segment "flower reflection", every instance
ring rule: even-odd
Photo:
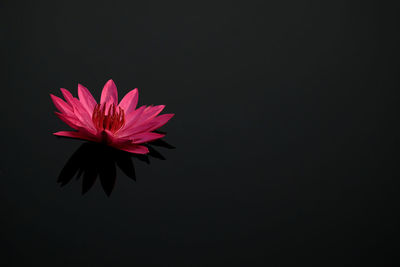
[[[84,194],[90,190],[98,177],[106,195],[110,196],[114,187],[116,180],[116,165],[131,179],[136,180],[135,168],[132,159],[132,157],[150,164],[150,157],[156,158],[161,160],[165,160],[164,156],[153,147],[154,146],[165,147],[170,149],[175,147],[160,139],[147,144],[146,145],[149,151],[147,155],[135,154],[124,151],[99,143],[88,142],[81,145],[74,153],[67,162],[63,168],[60,174],[57,182],[64,186],[70,182],[75,176],[79,179],[82,177],[82,194]]]

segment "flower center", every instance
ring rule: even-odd
[[[108,112],[106,112],[106,104],[100,105],[102,104],[97,104],[94,109],[92,116],[92,120],[96,128],[100,130],[108,130],[114,133],[116,132],[124,126],[125,122],[125,117],[124,110],[119,107],[117,108],[115,104],[111,104],[108,109]]]

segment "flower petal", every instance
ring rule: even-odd
[[[83,125],[75,116],[71,116],[64,114],[56,112],[55,113],[60,120],[61,120],[69,126],[74,129],[78,129],[79,127],[83,127]]]
[[[60,112],[64,114],[71,115],[73,114],[73,110],[71,106],[63,100],[60,98],[52,94],[50,94],[50,96],[55,106]]]
[[[164,114],[157,117],[152,120],[152,123],[155,124],[151,127],[150,127],[148,131],[152,131],[157,129],[161,127],[167,123],[175,114],[171,113],[172,114]]]
[[[164,114],[155,118],[147,123],[144,123],[138,126],[135,126],[129,129],[125,132],[124,131],[124,135],[131,136],[135,135],[136,134],[146,132],[150,132],[155,130],[161,127],[167,123],[175,114]]]
[[[94,127],[93,122],[91,117],[87,111],[83,106],[81,102],[76,98],[73,98],[73,103],[74,113],[76,116],[87,129],[93,133],[97,132],[96,128]]]
[[[52,134],[55,134],[53,135],[60,136],[73,138],[87,140],[92,141],[96,141],[96,139],[91,136],[87,134],[82,132],[66,131],[60,131]]]
[[[60,88],[61,91],[65,99],[69,105],[73,106],[73,101],[72,99],[74,98],[71,93],[67,90],[63,88]]]
[[[146,106],[141,106],[133,112],[130,114],[132,115],[126,118],[125,128],[129,127],[135,122],[139,119],[142,114],[146,109]]]
[[[165,107],[165,105],[158,105],[153,107],[151,106],[147,108],[149,109],[146,109],[137,121],[136,124],[138,124],[138,125],[156,117]]]
[[[120,106],[124,111],[127,118],[136,108],[138,101],[138,89],[136,88],[133,90],[132,90],[125,95],[119,104],[119,108]]]
[[[121,146],[115,146],[115,148],[126,151],[131,153],[140,154],[145,154],[149,153],[149,151],[147,147],[145,146],[133,144],[129,145]]]
[[[165,134],[162,134],[150,132],[145,132],[147,133],[136,134],[138,135],[133,135],[132,138],[134,143],[137,144],[148,142],[150,142],[161,138],[165,136]]]
[[[78,84],[78,96],[80,101],[89,114],[92,114],[95,106],[97,103],[93,96],[92,95],[88,90],[87,88],[80,84]]]
[[[145,110],[146,108],[146,106],[141,106],[140,108],[136,109],[131,117],[126,122],[123,128],[118,131],[117,135],[121,137],[124,137],[129,135],[129,133],[133,127],[135,127],[137,121]]]
[[[112,79],[110,79],[105,85],[102,91],[100,104],[104,104],[104,103],[117,105],[118,103],[118,95],[116,86]]]

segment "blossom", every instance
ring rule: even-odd
[[[165,105],[147,106],[142,106],[137,109],[138,97],[138,92],[137,88],[127,93],[118,104],[118,92],[113,80],[109,80],[105,85],[102,91],[100,103],[97,103],[91,93],[82,85],[78,83],[78,98],[73,97],[71,93],[67,90],[62,88],[60,89],[65,101],[51,93],[50,95],[55,107],[60,111],[55,113],[60,119],[76,131],[61,131],[54,133],[54,135],[80,139],[96,142],[103,143],[114,148],[138,154],[145,154],[149,152],[148,148],[142,144],[156,140],[165,136],[165,134],[153,132],[168,122],[175,114],[167,114],[159,115],[161,111],[165,108]]]

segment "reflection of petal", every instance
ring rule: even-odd
[[[153,148],[149,146],[149,156],[151,156],[155,158],[162,159],[160,160],[165,160],[165,156],[164,158],[163,155]]]
[[[114,188],[116,181],[116,165],[120,168],[124,174],[136,181],[135,169],[132,160],[132,156],[150,164],[149,157],[161,159],[165,159],[162,155],[149,144],[146,144],[147,149],[151,152],[147,155],[132,154],[101,144],[88,142],[81,145],[72,155],[63,168],[57,181],[63,186],[70,182],[75,176],[82,177],[82,194],[84,194],[92,188],[98,176],[106,196],[110,196]],[[163,143],[168,144],[164,141],[160,142]]]
[[[63,186],[69,182],[75,175],[79,170],[80,172],[79,174],[78,172],[78,177],[80,176],[82,169],[80,169],[80,161],[82,160],[80,157],[84,148],[84,144],[83,144],[74,153],[67,162],[61,171],[57,182],[61,183],[61,186]]]
[[[124,174],[136,181],[135,169],[132,161],[131,157],[129,157],[123,156],[123,153],[118,153],[117,157],[116,158],[116,163],[119,168],[124,172]]]
[[[175,147],[173,146],[161,139],[157,139],[159,140],[156,140],[151,143],[153,146],[157,146],[166,148],[170,149],[174,149]]]
[[[107,196],[110,196],[112,191],[114,188],[116,180],[116,170],[115,163],[113,159],[110,160],[106,159],[108,160],[103,160],[99,166],[99,178],[102,186]]]
[[[97,176],[96,170],[92,168],[86,168],[88,169],[84,170],[82,184],[82,194],[84,194],[90,190],[94,184],[96,180]]]

